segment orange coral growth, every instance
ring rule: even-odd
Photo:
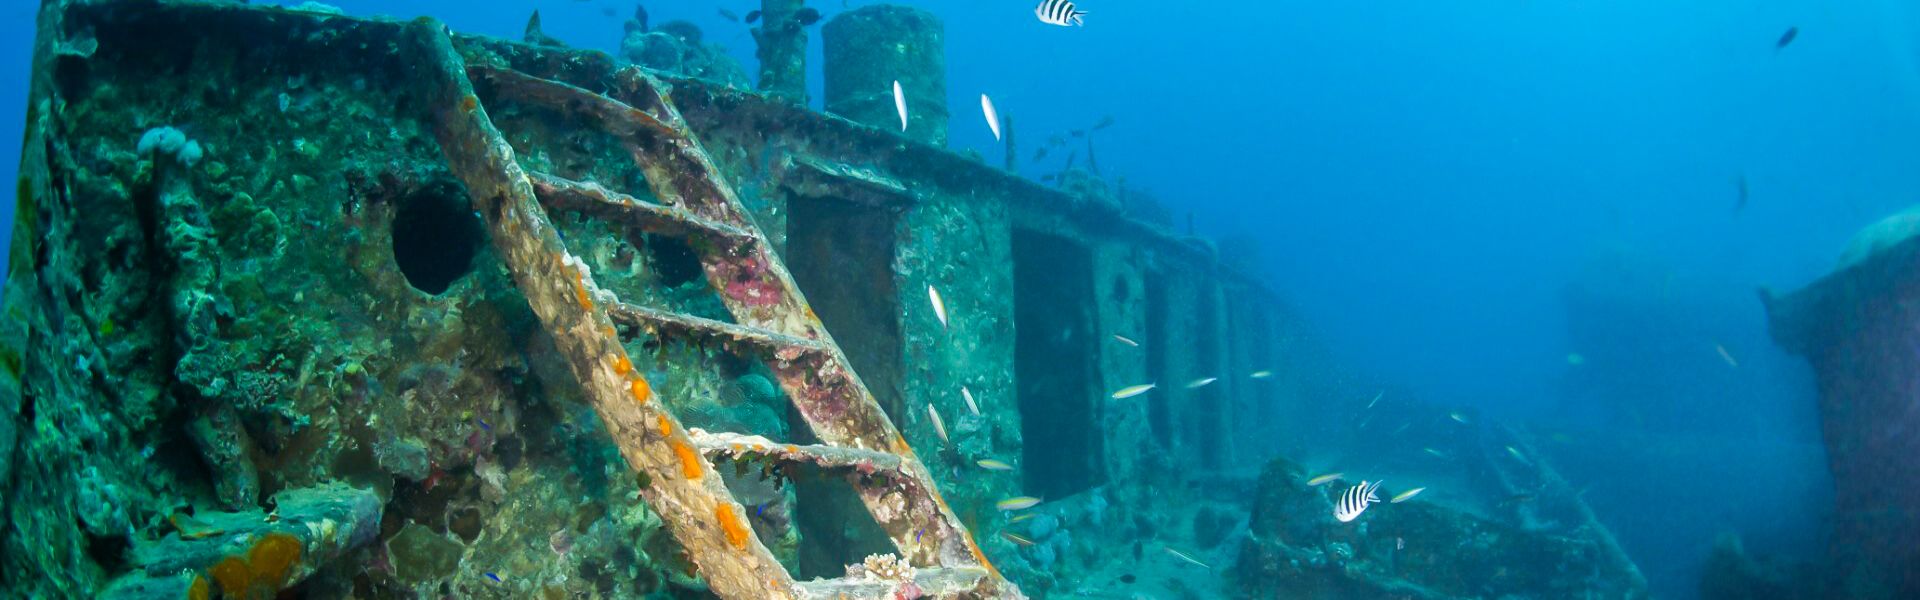
[[[478,100],[476,96],[470,94],[461,99],[461,111],[467,113],[473,113],[478,107]]]
[[[636,403],[645,405],[650,398],[651,394],[650,387],[644,378],[635,378],[631,383],[631,393]]]
[[[194,581],[190,585],[187,596],[189,600],[209,600],[211,595],[211,587],[207,580],[204,576],[195,576]]]
[[[617,357],[613,364],[613,369],[617,375],[624,376],[632,371],[632,364],[630,359],[623,354]]]
[[[673,425],[671,418],[663,412],[656,415],[657,425],[657,429],[662,437],[669,437],[672,435]]]
[[[967,545],[976,561],[988,570],[989,573],[995,577],[999,577],[1000,575],[996,567],[989,561],[973,538],[970,531],[965,533]]]
[[[672,440],[670,444],[678,459],[684,477],[691,480],[700,479],[704,473],[700,458],[696,450],[686,443],[680,440]]]
[[[283,586],[300,557],[302,549],[301,543],[294,536],[284,533],[270,533],[257,542],[249,552],[248,561],[258,583],[270,586],[276,590]]]
[[[573,270],[573,277],[574,289],[577,302],[584,308],[588,310],[592,310],[593,304],[584,283],[584,274],[578,270]]]
[[[737,549],[745,549],[749,535],[749,531],[740,519],[732,503],[724,501],[716,505],[715,516],[729,543]]]
[[[228,557],[208,569],[208,573],[218,584],[224,597],[244,598],[252,583],[252,575],[245,563],[236,557]]]

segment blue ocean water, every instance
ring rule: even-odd
[[[1201,235],[1258,238],[1259,263],[1349,365],[1433,402],[1565,427],[1589,437],[1621,429],[1617,397],[1583,388],[1577,363],[1589,357],[1643,355],[1651,342],[1680,359],[1653,362],[1666,391],[1709,419],[1627,423],[1617,440],[1591,440],[1593,449],[1657,438],[1679,449],[1661,461],[1568,460],[1567,472],[1594,479],[1589,500],[1621,537],[1664,598],[1692,595],[1703,551],[1722,530],[1746,532],[1750,547],[1787,552],[1817,545],[1826,488],[1809,373],[1770,342],[1756,288],[1792,289],[1828,272],[1853,232],[1920,199],[1920,7],[1901,0],[1691,5],[1651,1],[1531,0],[1339,3],[1086,1],[1087,27],[1058,29],[1035,22],[1029,1],[898,1],[930,10],[945,19],[953,148],[976,148],[996,164],[1001,152],[972,108],[986,92],[1032,142],[1112,117],[1117,125],[1094,134],[1103,170],[1154,192]],[[333,3],[353,14],[434,15],[462,31],[518,38],[531,9],[542,10],[547,33],[576,46],[614,50],[631,0],[341,0]],[[0,116],[0,139],[19,139],[32,20],[30,7],[0,8]],[[748,66],[755,60],[746,26],[722,18],[719,9],[745,15],[757,2],[673,0],[646,3],[655,23],[690,19]],[[1572,313],[1571,289],[1595,292],[1611,310]],[[1020,156],[1022,172],[1034,176],[1061,168],[1063,151],[1037,164]],[[0,143],[0,172],[13,175],[19,148]],[[871,2],[815,2],[827,16]],[[1791,26],[1799,37],[1784,49],[1775,42]],[[11,226],[11,202],[0,205],[0,225]],[[1729,374],[1716,346],[1740,364]],[[815,107],[820,95],[816,33]]]

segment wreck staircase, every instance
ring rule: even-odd
[[[806,302],[780,260],[671,102],[666,84],[631,66],[614,70],[605,94],[511,69],[465,63],[443,24],[423,19],[405,26],[421,62],[417,83],[426,92],[432,126],[451,171],[466,184],[474,207],[486,220],[494,248],[567,362],[629,465],[643,475],[643,496],[685,549],[714,592],[725,598],[1021,598],[1020,591],[993,568],[964,526],[942,500],[927,469],[888,419]],[[730,494],[712,464],[722,459],[806,463],[844,473],[912,572],[797,582],[755,536],[742,507]],[[629,359],[621,336],[640,332],[722,347],[764,360],[821,445],[776,444],[744,433],[710,433],[684,428]],[[595,284],[586,264],[569,253],[547,215],[547,209],[580,212],[635,231],[684,238],[700,257],[702,268],[736,322],[729,323],[625,303]],[[554,109],[613,135],[632,156],[659,202],[647,202],[603,186],[523,169],[475,93],[476,83],[491,91],[493,100]]]

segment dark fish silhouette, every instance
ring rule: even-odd
[[[746,14],[744,18],[744,22],[749,24],[757,22],[762,15],[762,11],[758,10],[753,10]]]
[[[636,10],[634,19],[637,23],[639,31],[644,33],[650,31],[649,26],[649,16],[643,5],[636,4]]]
[[[1747,206],[1750,195],[1748,180],[1745,175],[1740,175],[1737,180],[1737,188],[1738,192],[1736,205],[1734,213],[1738,214]]]
[[[803,26],[810,26],[820,21],[822,17],[821,13],[816,9],[809,7],[805,7],[795,13],[795,18],[798,23]]]
[[[616,12],[614,8],[610,7],[602,7],[600,12],[606,17],[611,18],[616,16]]]
[[[717,13],[723,18],[731,22],[739,23],[740,21],[739,16],[732,12],[724,8],[720,8]]]
[[[1105,116],[1090,129],[1097,131],[1105,129],[1112,126],[1116,123],[1115,117],[1109,115]]]
[[[1036,152],[1032,160],[1037,163],[1048,155],[1049,147],[1041,147]]]
[[[1776,50],[1783,49],[1789,45],[1797,38],[1798,32],[1797,25],[1785,31],[1776,43]]]

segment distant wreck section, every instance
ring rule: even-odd
[[[1872,225],[1856,237],[1835,271],[1805,288],[1783,296],[1765,295],[1775,339],[1785,348],[1806,358],[1813,366],[1819,387],[1821,423],[1836,488],[1836,513],[1831,552],[1817,582],[1732,563],[1729,571],[1750,573],[1749,577],[1728,576],[1729,597],[1740,597],[1757,589],[1799,589],[1803,598],[1841,592],[1851,598],[1920,598],[1920,477],[1920,304],[1920,206]]]
[[[1170,233],[1164,209],[1144,195],[1080,172],[1063,192],[947,150],[938,21],[910,8],[865,6],[823,26],[831,115],[803,108],[805,27],[821,17],[798,1],[766,0],[760,93],[688,25],[629,20],[621,55],[567,49],[532,25],[526,43],[452,34],[432,19],[399,22],[225,2],[49,1],[40,9],[26,148],[0,328],[0,589],[21,597],[266,598],[289,590],[308,598],[742,597],[741,586],[837,577],[841,587],[801,587],[795,597],[1258,597],[1386,592],[1415,598],[1548,597],[1589,589],[1609,598],[1644,597],[1645,581],[1523,435],[1395,398],[1376,408],[1321,351],[1306,325],[1266,283],[1237,272],[1213,241]],[[1453,466],[1452,487],[1337,523],[1330,498],[1355,481],[1310,488],[1305,470],[1286,458],[1331,428],[1363,444],[1389,438],[1415,460]],[[965,583],[933,562],[973,565],[1015,587]],[[887,94],[896,80],[915,98],[904,135]],[[852,405],[794,393],[857,388],[871,393]],[[937,482],[937,496],[908,494],[901,473]],[[763,580],[739,579],[746,562],[786,571]],[[731,499],[697,506],[684,500],[717,489]],[[965,530],[915,531],[908,524],[950,522]],[[850,362],[858,380],[823,366]],[[533,254],[529,240],[566,250]],[[609,389],[633,403],[609,407]]]

